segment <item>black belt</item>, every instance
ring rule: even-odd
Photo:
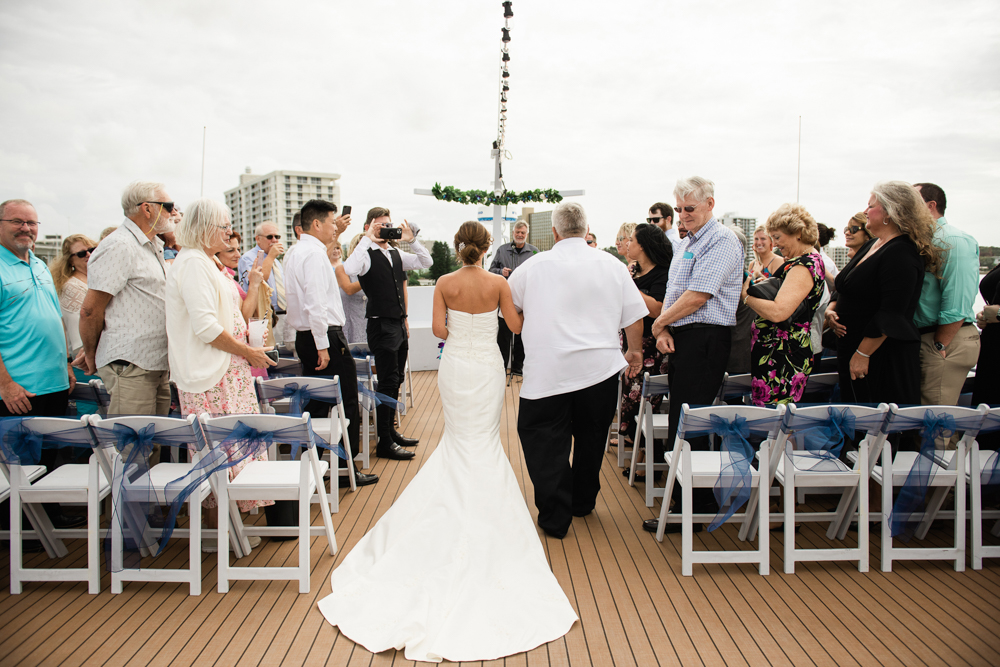
[[[280,310],[276,308],[274,310],[274,314],[277,315],[283,315],[287,314],[287,310]]]
[[[922,335],[929,333],[933,333],[937,331],[939,325],[929,325],[931,326],[922,327],[918,329],[919,333]],[[963,322],[962,327],[974,326],[973,323],[967,322]]]
[[[727,326],[703,323],[691,323],[686,325],[676,326],[669,326],[668,329],[671,334],[681,333],[682,332],[695,329],[710,328],[732,328]]]

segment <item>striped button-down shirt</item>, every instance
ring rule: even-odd
[[[711,298],[695,312],[673,323],[678,326],[696,323],[732,326],[736,324],[736,310],[742,289],[743,267],[743,247],[733,232],[723,226],[713,217],[697,232],[688,234],[679,247],[679,253],[674,255],[670,269],[670,275],[663,303],[664,312],[688,290],[711,294]]]

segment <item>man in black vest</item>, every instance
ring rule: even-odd
[[[382,229],[391,227],[390,211],[386,208],[376,207],[368,211],[365,225],[366,233],[342,267],[348,275],[357,275],[361,286],[368,298],[366,317],[368,343],[374,357],[378,376],[378,392],[397,400],[408,351],[408,346],[405,320],[407,316],[404,289],[407,271],[429,268],[432,263],[430,254],[415,237],[415,233],[405,220],[402,225],[402,240],[409,243],[416,254],[401,252],[380,235]],[[380,404],[377,409],[379,440],[375,453],[380,457],[402,460],[413,458],[414,454],[400,447],[416,445],[419,440],[405,437],[396,431],[393,424],[394,407]]]

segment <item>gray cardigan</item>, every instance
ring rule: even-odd
[[[539,250],[531,244],[526,243],[519,250],[513,242],[508,242],[499,247],[490,267],[489,271],[502,276],[502,268],[508,268],[514,270],[532,256]]]

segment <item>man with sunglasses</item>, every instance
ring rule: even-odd
[[[172,215],[175,207],[161,183],[137,181],[126,187],[121,200],[125,221],[100,243],[90,260],[88,271],[88,291],[80,312],[80,332],[83,345],[83,368],[88,375],[99,375],[110,393],[109,415],[168,415],[170,400],[165,309],[165,290],[166,268],[163,251],[164,245],[156,234],[174,230]],[[155,448],[152,461],[159,461]]]
[[[673,223],[673,210],[671,206],[663,202],[656,202],[649,208],[648,213],[647,222],[660,228],[664,233],[671,244],[675,256],[679,256],[679,247],[683,237],[677,228],[675,229]],[[686,236],[686,230],[683,235]]]
[[[744,256],[743,246],[732,231],[724,227],[714,216],[714,182],[694,175],[678,182],[674,190],[677,206],[673,209],[688,232],[672,262],[661,315],[653,322],[652,333],[656,336],[658,349],[669,356],[668,366],[670,401],[668,444],[673,445],[682,404],[710,405],[718,393],[729,361],[733,327],[737,324],[736,313],[743,282]],[[694,489],[693,513],[714,513],[717,508],[711,489]],[[694,451],[709,449],[708,437],[690,439]],[[644,521],[644,530],[657,531],[658,519]],[[681,524],[669,524],[666,532],[679,532]],[[675,498],[680,505],[679,486],[675,486]],[[702,530],[699,523],[694,530]]]
[[[271,305],[279,320],[273,329],[275,341],[284,341],[284,321],[287,307],[283,267],[277,258],[285,253],[283,237],[276,225],[270,221],[264,221],[255,228],[256,245],[240,257],[237,272],[240,284],[244,291],[248,288],[250,271],[259,254],[263,255],[262,267],[265,281],[271,287]]]

